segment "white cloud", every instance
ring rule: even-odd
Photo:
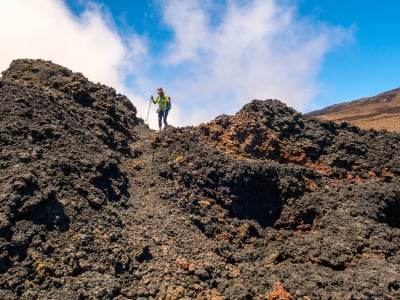
[[[204,121],[205,112],[220,113],[234,113],[245,103],[255,99],[277,98],[300,110],[318,93],[317,77],[322,60],[328,51],[348,37],[348,33],[339,28],[330,28],[321,24],[313,24],[297,17],[295,7],[283,6],[272,0],[229,1],[222,11],[220,7],[213,7],[212,2],[170,0],[164,2],[165,22],[172,28],[176,39],[170,43],[169,53],[165,55],[166,69],[181,66],[190,71],[182,76],[177,75],[171,88],[176,96],[194,107],[191,117],[181,122],[187,123]],[[220,15],[219,23],[213,25],[211,18],[215,13]]]
[[[126,49],[118,35],[107,22],[106,15],[101,13],[98,8],[92,6],[79,17],[73,16],[61,0],[0,0],[0,38],[1,42],[0,70],[6,69],[12,60],[18,58],[38,58],[50,60],[56,63],[66,66],[74,71],[81,72],[91,80],[101,82],[121,89],[124,75],[121,69],[126,55]]]

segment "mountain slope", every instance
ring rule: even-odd
[[[388,132],[365,131],[353,126],[303,116],[276,100],[255,100],[246,105],[234,116],[220,116],[208,123],[195,127],[169,128],[160,134],[149,129],[136,115],[136,110],[129,100],[108,87],[90,82],[81,75],[46,61],[34,60],[18,60],[13,62],[0,81],[1,204],[0,209],[0,298],[5,299],[300,299],[400,298],[400,193],[399,188],[400,160],[400,135]]]
[[[345,121],[365,129],[369,129],[373,128],[377,130],[387,129],[385,130],[400,132],[400,88],[398,88],[375,96],[344,103],[333,105],[323,109],[309,113],[308,115],[317,117],[324,120]]]

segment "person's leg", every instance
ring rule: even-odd
[[[158,113],[158,120],[159,130],[163,129],[162,128],[162,125],[163,111],[160,110]]]
[[[167,120],[169,109],[165,109],[167,110],[164,110],[164,125],[165,127],[168,126]]]

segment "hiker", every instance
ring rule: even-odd
[[[161,87],[157,89],[157,93],[158,95],[156,99],[154,101],[153,95],[150,96],[151,100],[154,104],[158,103],[159,107],[157,110],[158,116],[158,120],[159,130],[161,131],[162,127],[162,123],[164,123],[164,128],[168,126],[167,120],[169,109],[170,111],[171,105],[171,101],[170,97],[166,95]]]

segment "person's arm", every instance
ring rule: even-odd
[[[155,105],[157,102],[157,98],[155,101],[152,94],[150,98],[151,100]]]

